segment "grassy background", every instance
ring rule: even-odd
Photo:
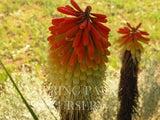
[[[50,34],[48,28],[51,24],[51,19],[55,17],[61,17],[62,15],[55,10],[59,6],[63,6],[71,2],[68,0],[0,0],[0,58],[6,66],[8,68],[20,89],[40,119],[41,120],[49,120],[54,118],[45,105],[43,101],[44,100],[58,119],[58,114],[53,107],[50,99],[42,89],[42,85],[45,80],[45,73],[48,49],[48,43],[46,39]],[[145,51],[142,56],[141,65],[140,63],[139,82],[140,100],[139,115],[141,120],[160,120],[160,44],[160,0],[95,0],[77,0],[77,2],[84,10],[87,5],[92,5],[92,12],[102,13],[108,15],[108,23],[105,24],[111,29],[109,40],[113,44],[110,48],[111,54],[109,59],[108,68],[106,72],[107,93],[103,100],[103,106],[93,113],[92,117],[96,120],[115,120],[118,108],[117,91],[119,76],[119,72],[121,65],[119,58],[120,54],[118,45],[116,41],[120,35],[116,32],[119,28],[124,26],[126,21],[135,26],[142,22],[142,26],[141,28],[150,33],[150,41],[149,45],[144,45]],[[32,120],[31,116],[23,104],[20,98],[10,82],[0,65],[0,120]]]

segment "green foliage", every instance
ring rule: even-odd
[[[42,88],[42,84],[45,79],[46,59],[47,61],[48,45],[47,38],[50,34],[48,28],[51,24],[51,19],[54,17],[59,17],[62,15],[56,11],[56,7],[69,4],[70,0],[0,0],[0,57],[1,59],[12,74],[13,78],[17,80],[16,82],[27,99],[28,102],[34,106],[34,110],[38,115],[39,119],[43,120],[55,119],[50,113],[39,96],[43,97],[47,104],[50,103],[49,106],[53,113],[57,111],[51,107],[53,106],[49,96],[43,93]],[[160,24],[160,1],[156,0],[99,0],[101,1],[95,0],[75,0],[81,5],[84,10],[87,5],[92,5],[92,11],[94,12],[106,14],[108,17],[108,21],[106,24],[111,30],[109,40],[113,44],[110,48],[111,54],[109,58],[108,68],[106,72],[107,93],[104,97],[102,104],[105,107],[100,107],[93,116],[99,120],[115,120],[118,108],[117,91],[120,66],[121,66],[119,47],[116,43],[116,40],[120,37],[117,33],[118,28],[124,26],[124,23],[127,21],[136,26],[140,22],[142,22],[142,28],[146,31],[150,33],[150,40],[149,45],[145,45],[145,51],[142,55],[142,59],[140,67],[139,83],[140,93],[140,105],[139,112],[141,119],[155,120],[160,118],[158,113],[160,100],[158,96],[159,92],[160,76],[160,67],[158,66],[160,57],[160,32],[159,28]],[[12,120],[18,119],[25,120],[32,120],[31,116],[29,115],[15,90],[12,88],[12,84],[8,80],[0,65],[0,82],[5,88],[5,92],[0,93],[0,113],[0,119],[5,120],[9,119]],[[59,115],[56,112],[56,117]]]

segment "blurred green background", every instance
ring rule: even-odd
[[[12,75],[21,91],[38,116],[40,120],[54,120],[53,116],[45,105],[44,101],[45,101],[58,120],[59,117],[50,98],[43,89],[43,83],[46,79],[46,73],[48,49],[48,43],[47,38],[50,34],[48,28],[51,24],[52,18],[65,16],[56,11],[57,6],[64,6],[71,3],[69,0],[0,0],[0,58]],[[160,120],[160,46],[160,0],[75,0],[81,7],[84,10],[87,5],[92,5],[92,12],[107,14],[108,20],[106,24],[111,30],[109,37],[109,41],[111,42],[109,62],[107,65],[106,76],[107,92],[102,101],[102,106],[92,113],[93,120],[115,120],[118,108],[117,91],[120,73],[119,73],[121,65],[119,45],[115,42],[120,36],[117,32],[119,28],[124,26],[127,21],[132,25],[135,26],[142,22],[141,29],[150,33],[150,41],[148,45],[144,45],[145,51],[142,55],[142,59],[140,64],[139,77],[139,84],[138,84],[140,93],[139,108],[139,116],[140,120]],[[18,95],[1,66],[0,67],[0,120],[32,120],[31,116]]]

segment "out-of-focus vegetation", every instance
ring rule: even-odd
[[[58,115],[49,96],[43,91],[42,86],[45,80],[47,63],[48,43],[47,38],[49,35],[48,27],[51,26],[51,19],[55,17],[61,17],[62,15],[55,10],[59,6],[63,6],[71,2],[67,0],[0,0],[0,58],[11,73],[12,76],[15,80],[21,91],[38,116],[40,120],[54,120],[53,116],[43,102],[45,101],[58,120]],[[124,26],[126,22],[128,22],[136,26],[139,22],[143,22],[141,28],[150,33],[150,41],[148,45],[145,45],[145,51],[142,55],[139,74],[139,90],[140,94],[139,107],[139,116],[140,120],[160,120],[160,43],[160,0],[85,0],[75,0],[84,10],[87,5],[92,5],[92,11],[105,14],[108,16],[108,21],[106,24],[111,30],[109,40],[112,45],[110,49],[111,54],[109,60],[108,67],[106,71],[106,77],[107,91],[102,101],[102,105],[92,114],[93,120],[115,120],[118,107],[117,91],[120,73],[119,75],[121,64],[119,47],[116,41],[120,35],[117,32],[118,28]],[[22,102],[22,101],[13,87],[12,83],[9,81],[7,76],[0,65],[0,120],[31,120],[32,118],[30,114]]]

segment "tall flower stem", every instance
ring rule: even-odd
[[[126,50],[124,53],[122,60],[122,64],[120,80],[119,87],[119,91],[118,95],[120,103],[120,109],[118,115],[118,120],[132,120],[132,114],[137,111],[134,109],[137,107],[138,97],[137,78],[138,80],[138,63],[140,63],[136,60],[133,60],[131,52]]]
[[[128,23],[127,22],[127,26],[119,29],[118,33],[123,34],[123,36],[119,38],[117,42],[121,43],[120,44],[122,55],[122,66],[120,74],[120,79],[118,95],[120,103],[120,108],[117,117],[118,120],[132,120],[132,117],[134,113],[137,113],[136,110],[138,102],[138,95],[139,97],[138,90],[138,85],[137,87],[138,79],[138,72],[139,68],[138,65],[140,61],[141,57],[141,53],[143,52],[143,46],[141,45],[142,41],[144,43],[148,43],[149,39],[150,38],[143,37],[143,35],[149,35],[147,32],[139,30],[140,25],[141,27],[141,22],[138,26],[134,27],[130,27],[132,26]]]

